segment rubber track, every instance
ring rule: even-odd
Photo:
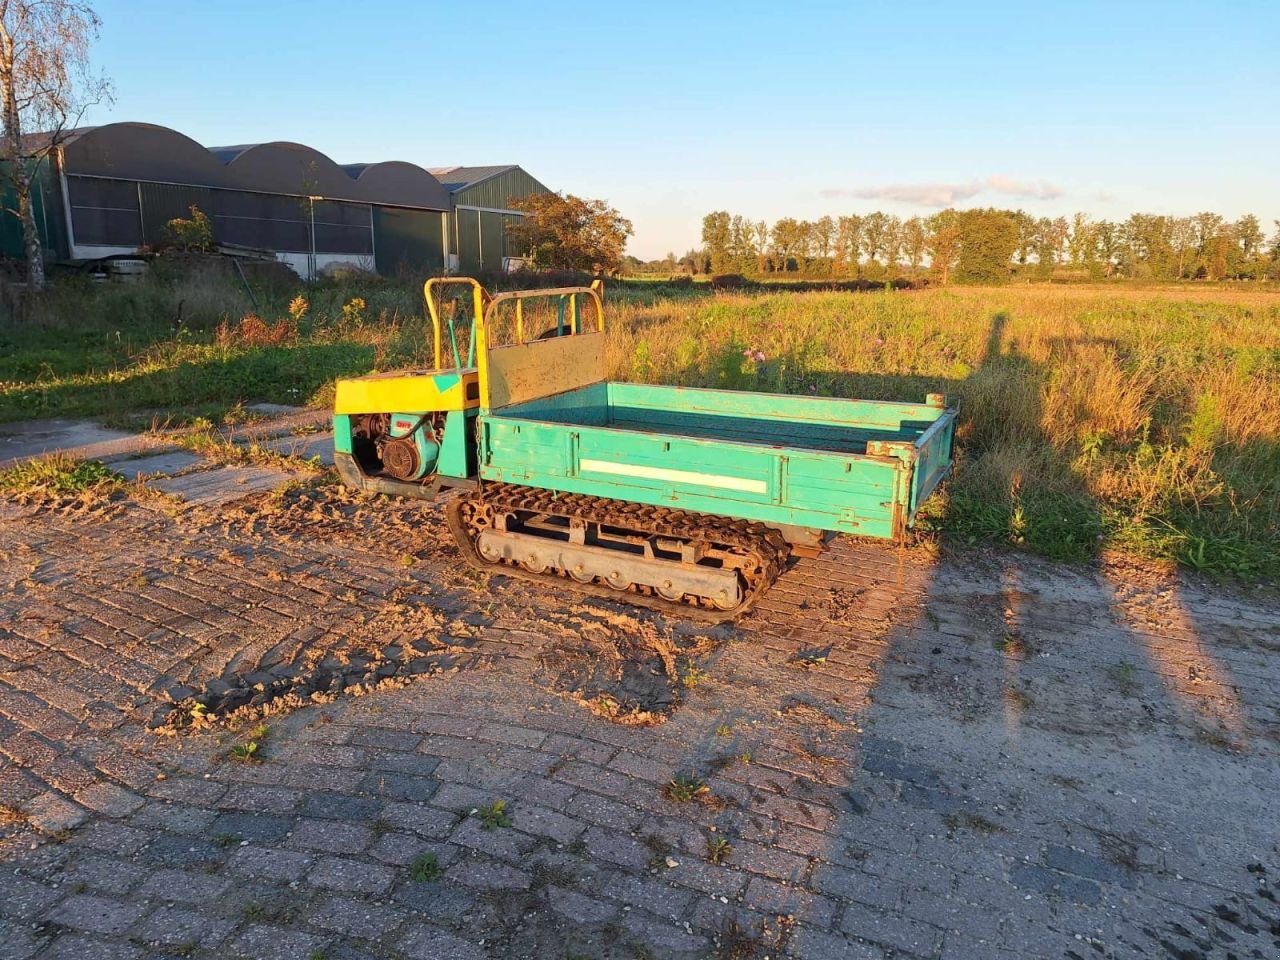
[[[452,499],[446,507],[447,524],[467,562],[477,569],[503,574],[584,594],[712,623],[728,622],[744,614],[776,580],[791,551],[780,532],[761,523],[581,494],[564,493],[505,483],[484,483],[479,491]],[[522,511],[584,520],[647,535],[655,535],[688,541],[702,541],[757,558],[760,572],[750,576],[743,601],[729,611],[688,601],[670,601],[656,595],[639,592],[637,588],[617,590],[598,582],[583,584],[560,572],[533,573],[516,564],[487,561],[480,557],[474,543],[479,530],[470,530],[462,512],[467,502],[488,505],[499,513]]]

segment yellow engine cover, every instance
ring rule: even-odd
[[[337,381],[334,412],[338,415],[401,412],[426,412],[462,410],[479,407],[478,375],[475,369],[459,370],[416,370],[393,371]]]

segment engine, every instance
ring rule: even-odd
[[[422,414],[393,413],[389,414],[367,414],[353,418],[353,439],[368,467],[380,467],[382,472],[398,480],[409,481],[421,480],[434,472],[438,461],[445,422],[445,413],[438,412]]]

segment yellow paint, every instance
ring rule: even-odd
[[[334,414],[349,415],[366,413],[448,411],[475,408],[479,405],[478,374],[474,369],[462,371],[460,377],[457,371],[400,371],[337,381]]]
[[[434,277],[424,282],[424,298],[433,327],[434,362],[437,369],[445,369],[442,357],[442,325],[436,302],[435,292],[444,286],[457,285],[469,286],[472,290],[473,304],[473,316],[477,318],[477,333],[485,306],[492,298],[482,285],[473,278],[463,277]]]
[[[433,327],[433,347],[436,369],[399,371],[337,381],[334,414],[351,415],[367,413],[468,410],[483,405],[485,409],[559,392],[604,378],[602,336],[584,337],[576,299],[582,295],[595,306],[595,333],[603,333],[603,285],[597,280],[591,286],[508,292],[491,295],[475,279],[463,277],[436,277],[426,281],[422,292]],[[443,351],[443,325],[437,303],[438,290],[451,284],[470,287],[476,324],[477,368],[457,369]],[[523,300],[554,297],[570,296],[574,328],[571,336],[523,343]],[[498,308],[509,301],[516,305],[518,343],[494,347],[489,342],[488,331]],[[490,350],[503,351],[496,365],[497,378],[489,386]]]

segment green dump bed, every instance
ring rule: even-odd
[[[763,522],[883,538],[901,537],[919,508],[950,468],[955,412],[946,409],[940,396],[921,404],[816,398],[596,381],[579,388],[494,409],[478,419],[480,478],[672,507]]]

